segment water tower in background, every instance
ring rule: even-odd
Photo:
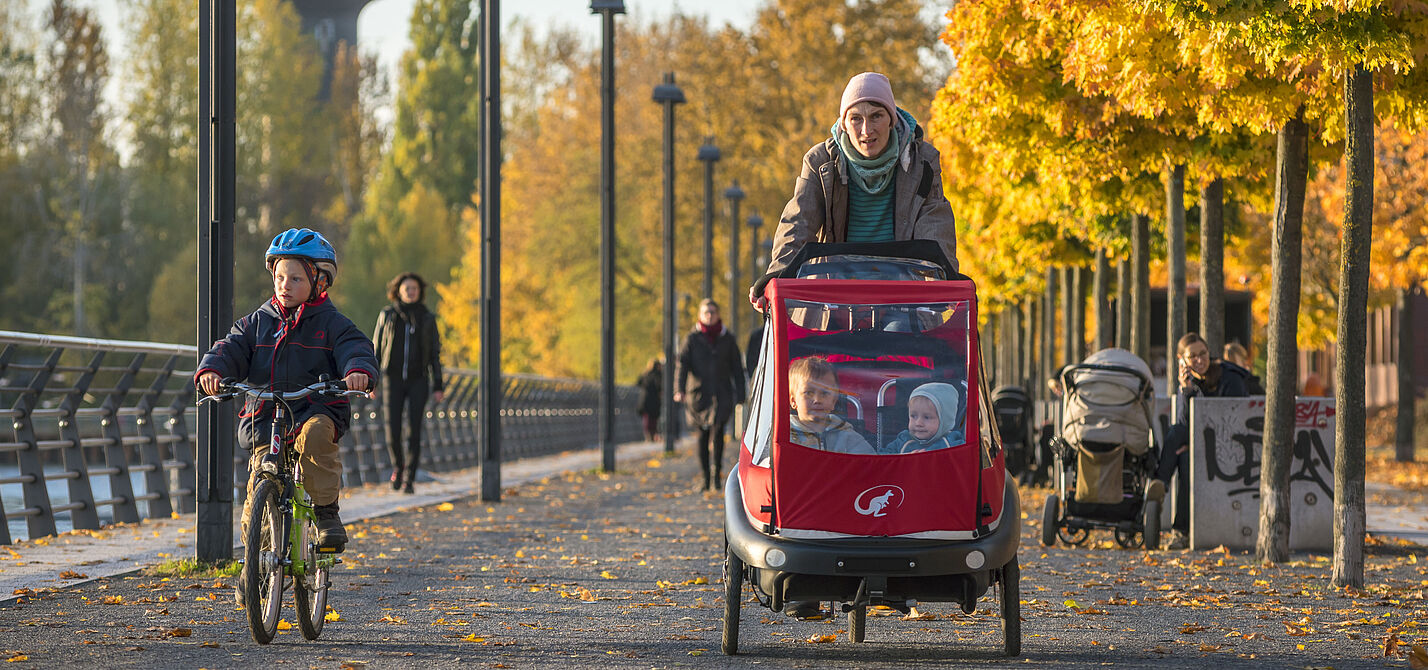
[[[302,19],[302,31],[315,36],[324,59],[324,72],[319,95],[319,100],[326,100],[329,96],[333,66],[339,41],[352,45],[357,45],[357,25],[359,13],[372,0],[291,0]]]

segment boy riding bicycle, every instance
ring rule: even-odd
[[[220,379],[235,378],[278,391],[293,391],[326,377],[342,377],[349,389],[367,391],[378,373],[373,342],[333,306],[326,293],[338,274],[335,250],[321,234],[305,228],[288,230],[275,237],[266,252],[266,264],[273,278],[274,297],[251,314],[236,321],[230,333],[203,356],[195,374],[197,385],[207,395],[219,393]],[[348,427],[351,413],[346,399],[318,400],[301,399],[292,402],[293,424],[298,431],[295,443],[306,489],[314,504],[319,546],[342,551],[348,538],[338,513],[342,471],[337,442]],[[241,444],[252,452],[249,472],[276,471],[277,464],[268,461],[270,450],[257,448],[269,438],[273,413],[271,403],[248,398],[239,414],[238,435]],[[256,477],[250,476],[248,485],[249,501]]]

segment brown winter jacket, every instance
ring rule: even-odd
[[[835,140],[830,138],[808,150],[805,155],[793,196],[785,207],[774,235],[771,259],[767,272],[771,274],[783,270],[807,242],[846,242],[849,194],[847,167]],[[938,241],[954,270],[958,268],[954,215],[942,189],[939,151],[922,139],[922,128],[917,125],[913,140],[900,158],[896,172],[894,204],[894,236],[895,240],[928,239]]]

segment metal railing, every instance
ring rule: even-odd
[[[11,421],[12,432],[0,434],[0,543],[11,544],[15,533],[31,538],[53,535],[64,529],[96,529],[109,522],[132,522],[194,511],[194,445],[190,432],[197,422],[192,378],[197,356],[194,346],[96,339],[0,331],[0,418]],[[508,460],[599,447],[596,425],[599,383],[523,375],[503,375],[502,458]],[[424,419],[422,467],[435,473],[477,467],[481,461],[477,425],[477,375],[473,370],[448,369],[444,401],[428,403]],[[385,442],[385,417],[379,400],[356,399],[350,430],[340,441],[345,486],[386,480],[391,465]],[[616,387],[616,438],[618,442],[641,440],[642,431],[636,410],[637,388]],[[241,500],[248,453],[235,446],[235,500]]]

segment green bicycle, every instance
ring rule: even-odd
[[[330,569],[341,561],[334,548],[318,546],[316,520],[312,503],[303,486],[294,437],[290,433],[292,411],[287,402],[314,394],[332,396],[366,396],[365,392],[347,390],[342,382],[321,381],[292,392],[278,392],[229,379],[222,382],[220,394],[200,398],[199,403],[224,401],[242,395],[274,402],[274,415],[269,446],[276,458],[250,476],[258,478],[242,521],[244,549],[240,579],[241,602],[246,611],[252,637],[258,644],[270,644],[278,630],[283,594],[289,579],[292,585],[299,629],[307,640],[317,640],[325,626]]]

